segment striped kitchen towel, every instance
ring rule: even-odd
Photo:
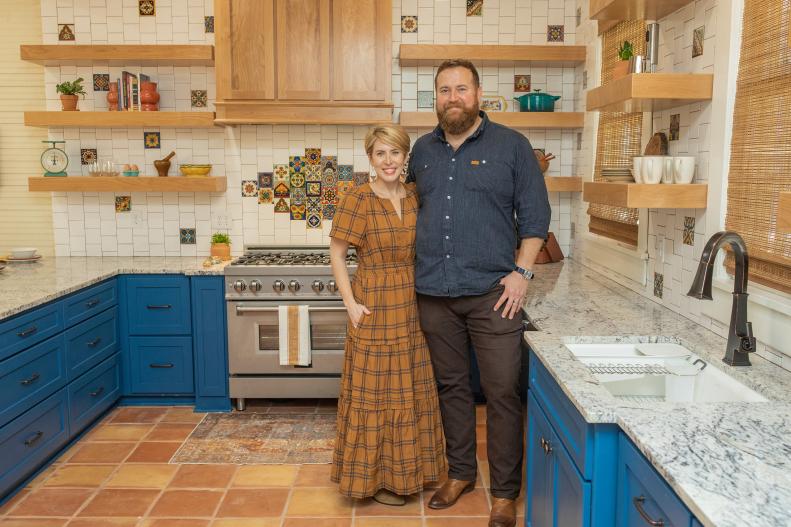
[[[279,362],[281,366],[310,366],[311,362],[309,309],[308,305],[280,305],[278,309],[279,325]]]

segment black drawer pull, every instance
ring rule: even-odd
[[[645,497],[643,495],[633,498],[633,503],[638,512],[645,521],[648,524],[654,527],[663,527],[665,524],[662,519],[657,520],[653,520],[647,513],[643,508],[643,504],[645,501]]]
[[[551,442],[542,437],[541,436],[540,441],[541,446],[545,453],[547,455],[551,454],[553,450],[551,446]]]
[[[36,381],[40,378],[40,374],[38,373],[33,373],[30,377],[21,381],[20,382],[21,385],[26,386],[30,385]]]
[[[93,340],[86,343],[87,346],[93,348],[97,346],[100,342],[101,341],[101,337],[98,337]]]
[[[161,305],[147,305],[147,308],[152,310],[157,309],[171,309],[173,305],[169,304],[165,304]]]
[[[171,363],[152,363],[151,365],[150,363],[150,368],[173,368],[175,364]]]
[[[36,326],[32,326],[18,333],[17,334],[18,337],[23,338],[27,337],[33,334],[37,331],[37,327]]]
[[[102,393],[103,393],[104,390],[104,386],[101,386],[94,391],[89,393],[90,396],[92,397],[96,397]]]
[[[86,308],[90,308],[94,307],[100,303],[100,300],[98,299],[94,299],[87,301],[85,304]]]
[[[30,447],[34,445],[42,436],[43,438],[44,432],[42,431],[38,431],[35,433],[30,437],[24,441],[25,446]]]

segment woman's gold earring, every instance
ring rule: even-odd
[[[372,166],[369,170],[369,180],[370,182],[374,182],[377,178],[377,174],[374,168]]]

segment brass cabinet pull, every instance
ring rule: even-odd
[[[164,304],[160,305],[147,305],[147,309],[153,310],[156,309],[168,309],[172,308],[172,304]]]
[[[20,382],[21,385],[26,386],[30,385],[36,381],[40,378],[40,374],[38,373],[33,373],[30,377],[21,381]]]
[[[654,527],[663,527],[665,524],[662,519],[657,520],[653,520],[647,513],[643,508],[643,504],[645,501],[645,496],[641,495],[633,498],[633,502],[634,506],[637,510],[646,523]]]
[[[149,366],[152,368],[173,368],[175,364],[171,363],[151,363]]]
[[[23,338],[27,337],[31,335],[37,331],[37,327],[35,326],[34,326],[29,327],[29,328],[17,333],[17,337]]]
[[[30,447],[34,445],[44,434],[44,432],[42,431],[38,431],[35,433],[30,437],[24,441],[25,446]]]
[[[104,388],[105,387],[101,386],[94,391],[89,393],[89,394],[91,397],[95,397],[99,395],[104,392]]]

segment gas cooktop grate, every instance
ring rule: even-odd
[[[607,363],[599,363],[597,364],[587,364],[588,369],[595,374],[651,375],[672,375],[673,373],[665,367],[661,365],[654,365]]]
[[[319,265],[330,266],[330,258],[328,253],[315,252],[311,253],[283,252],[274,252],[272,253],[249,253],[242,256],[231,262],[230,266],[256,266],[279,265],[293,266],[310,265]],[[347,255],[346,260],[348,264],[356,264],[356,255],[352,253]]]

